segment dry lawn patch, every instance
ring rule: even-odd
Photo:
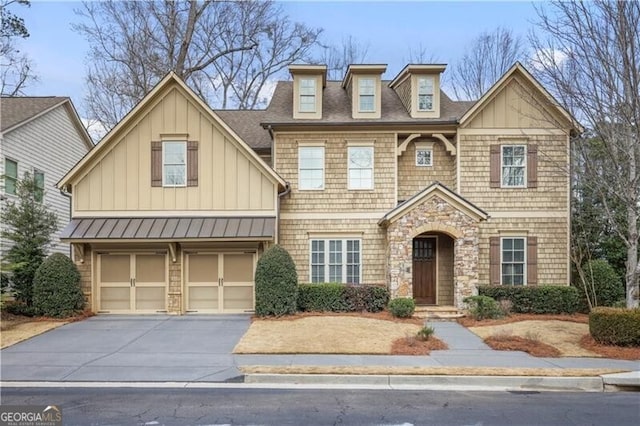
[[[359,316],[337,315],[327,315],[317,316],[305,315],[292,320],[288,317],[274,320],[254,320],[249,329],[234,349],[234,353],[241,354],[354,354],[390,354],[394,341],[409,335],[415,335],[421,327],[416,324],[383,320]]]
[[[579,313],[575,314],[511,314],[508,316],[502,318],[494,319],[476,320],[470,317],[459,318],[457,322],[466,327],[476,327],[494,325],[508,324],[527,320],[544,321],[548,320],[565,321],[579,323],[588,324],[589,318],[587,314],[582,314]]]
[[[0,322],[0,348],[3,349],[12,345],[68,323],[69,321],[46,318],[34,318],[19,316],[3,313]]]

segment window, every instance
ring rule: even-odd
[[[16,195],[16,189],[18,177],[18,164],[16,161],[5,158],[5,163],[4,186],[4,192],[7,194]]]
[[[416,150],[416,166],[426,167],[433,165],[433,157],[432,159],[433,154],[432,149],[418,148]]]
[[[418,111],[432,111],[434,108],[433,102],[434,96],[434,77],[419,77],[418,80]]]
[[[316,112],[316,80],[311,78],[300,78],[299,95],[299,112]]]
[[[322,190],[324,187],[324,147],[312,146],[314,147],[299,147],[299,189],[304,190]]]
[[[359,78],[359,112],[375,112],[375,83],[374,79],[370,78]]]
[[[163,186],[168,187],[182,187],[186,186],[186,175],[187,171],[186,162],[187,144],[183,141],[164,141],[162,146],[163,150]]]
[[[35,200],[42,203],[44,194],[45,184],[44,172],[38,170],[34,170],[34,180],[36,185]]]
[[[526,149],[524,145],[503,145],[501,148],[501,181],[503,187],[525,187],[526,163]]]
[[[374,155],[374,151],[373,147],[348,147],[348,163],[349,189],[357,190],[364,189],[373,189],[373,177]]]
[[[501,238],[501,283],[504,285],[525,285],[525,267],[526,263],[525,256],[525,251],[526,243],[525,238],[519,237]]]
[[[343,283],[360,283],[361,271],[361,241],[358,239],[313,239],[311,241],[310,266],[311,264],[310,277],[312,283],[332,282]]]

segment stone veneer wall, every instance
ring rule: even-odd
[[[179,314],[183,313],[183,295],[182,276],[183,272],[182,263],[182,250],[178,247],[176,250],[176,262],[174,263],[171,258],[171,254],[168,252],[169,275],[167,307],[168,314]]]
[[[85,247],[85,253],[84,262],[80,262],[80,260],[74,257],[74,262],[80,274],[80,283],[83,294],[85,298],[85,309],[93,310],[92,273],[92,264],[93,254],[88,243]]]
[[[478,222],[450,205],[437,196],[433,196],[388,226],[387,230],[389,286],[392,297],[412,297],[412,242],[415,237],[426,232],[441,232],[449,235],[455,239],[454,246],[454,265],[453,270],[454,292],[453,299],[455,306],[462,307],[464,297],[477,294],[478,276],[479,241]]]

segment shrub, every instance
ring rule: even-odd
[[[410,298],[397,298],[390,301],[388,305],[389,310],[394,317],[401,318],[411,318],[415,311],[415,303],[414,299]]]
[[[477,320],[500,318],[504,316],[504,313],[497,301],[491,297],[479,295],[480,296],[471,296],[467,297],[463,300],[468,306],[470,316]]]
[[[289,254],[285,249],[278,245],[274,245],[265,251],[258,261],[256,268],[255,280],[256,314],[262,316],[273,315],[278,316],[295,313],[297,309],[297,295],[298,291],[297,280],[297,275],[294,262]]]
[[[43,261],[43,262],[37,270],[34,278],[33,299],[34,307],[39,314],[52,317],[65,317],[70,316],[82,309],[84,302],[84,297],[80,285],[80,274],[72,260],[68,257],[60,253],[54,253]]]
[[[579,296],[576,288],[568,286],[563,286],[546,285],[542,286],[480,286],[478,289],[479,295],[488,296],[498,301],[507,300],[511,301],[511,308],[513,313],[556,314],[561,314],[563,313],[572,314],[577,312],[579,307]]]
[[[621,346],[640,346],[640,308],[633,309],[600,307],[593,310],[589,315],[589,326],[590,334],[596,342],[603,344]]]
[[[584,267],[587,283],[587,289],[581,291],[588,293],[582,297],[588,297],[591,302],[593,307],[600,306],[613,306],[618,302],[625,299],[625,288],[622,280],[612,267],[606,260],[600,259],[589,261]]]
[[[430,337],[434,334],[434,330],[432,327],[428,326],[424,326],[417,332],[416,337],[418,340],[425,341],[429,340]]]
[[[29,306],[22,302],[11,302],[3,305],[3,310],[11,314],[24,316],[31,317],[37,316],[37,312],[34,306]]]
[[[370,285],[347,285],[335,283],[317,283],[315,284],[302,284],[299,286],[298,301],[298,310],[303,311],[355,312],[378,312],[384,309],[389,299],[389,293],[386,287]]]

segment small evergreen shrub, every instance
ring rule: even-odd
[[[388,309],[394,317],[401,318],[411,318],[415,311],[415,303],[414,299],[410,298],[397,298],[390,301],[388,305]]]
[[[470,296],[463,299],[463,301],[467,304],[470,316],[477,320],[492,319],[504,317],[504,313],[497,301],[491,297],[478,295],[480,296]]]
[[[33,299],[34,307],[38,314],[51,317],[66,317],[71,316],[84,307],[84,298],[80,284],[80,274],[76,266],[70,258],[60,253],[54,253],[43,261],[35,273],[33,291]]]
[[[429,326],[424,326],[426,327],[422,327],[418,332],[417,331],[416,338],[421,341],[426,341],[430,339],[430,337],[434,334],[434,330],[433,328]]]
[[[579,293],[575,287],[555,285],[545,285],[541,286],[482,286],[478,287],[478,295],[491,297],[497,301],[508,300],[511,302],[511,309],[513,313],[556,314],[572,314],[577,312],[579,308]]]
[[[640,346],[640,308],[631,309],[619,308],[600,307],[594,309],[589,315],[589,327],[590,333],[594,340],[601,344],[621,346]]]
[[[589,283],[586,291],[594,307],[599,306],[613,306],[621,300],[625,300],[625,290],[623,281],[610,264],[606,260],[600,259],[589,261],[584,267],[584,272]],[[593,286],[591,289],[591,282]]]
[[[278,316],[295,313],[297,309],[298,286],[297,279],[297,274],[293,260],[287,251],[279,245],[274,245],[265,251],[258,261],[256,268],[255,279],[255,311],[258,316],[266,316],[271,315]]]
[[[3,305],[3,310],[11,314],[24,316],[31,317],[37,316],[37,311],[35,307],[27,305],[23,302],[11,302]]]
[[[336,283],[316,283],[314,284],[300,284],[298,295],[298,310],[303,311],[338,312],[378,312],[383,310],[387,303],[389,298],[389,293],[386,287],[371,285],[348,285]]]

